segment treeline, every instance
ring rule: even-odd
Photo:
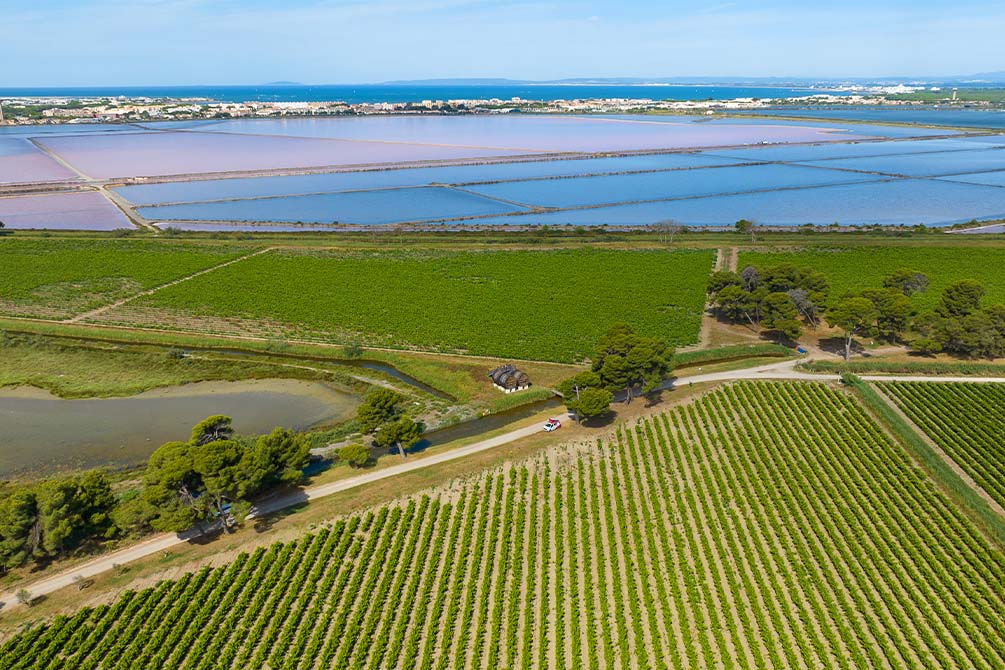
[[[141,480],[141,486],[116,495],[105,473],[93,470],[79,475],[49,479],[32,485],[16,486],[0,500],[0,574],[33,561],[42,563],[66,556],[75,550],[126,535],[158,531],[183,531],[199,524],[206,528],[217,525],[228,531],[241,522],[251,507],[251,498],[272,487],[299,482],[311,454],[305,436],[280,428],[257,438],[235,436],[229,416],[213,415],[195,426],[188,441],[165,443],[151,455]]]
[[[883,278],[881,286],[869,287],[836,296],[831,295],[829,280],[824,274],[811,268],[786,263],[762,268],[747,266],[739,272],[721,271],[711,275],[707,289],[711,301],[722,317],[735,323],[747,323],[794,344],[808,328],[816,329],[822,321],[841,331],[846,361],[850,357],[855,337],[866,336],[885,342],[906,344],[919,354],[931,355],[941,351],[969,358],[1005,356],[1005,304],[984,305],[985,287],[973,280],[961,280],[945,288],[934,311],[919,314],[909,298],[928,289],[929,279],[924,273],[903,267]]]

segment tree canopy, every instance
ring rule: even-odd
[[[850,296],[838,301],[828,309],[827,321],[829,325],[841,329],[844,334],[844,357],[846,361],[850,358],[852,344],[856,335],[864,333],[876,320],[878,312],[875,306],[869,299],[859,296]]]
[[[673,349],[663,340],[639,335],[629,326],[622,324],[612,327],[599,339],[597,352],[593,360],[592,371],[598,375],[604,388],[612,392],[624,391],[626,395],[626,402],[630,402],[635,388],[641,388],[643,394],[653,390],[669,375],[672,368]]]
[[[376,388],[367,393],[363,403],[357,408],[357,416],[360,426],[360,430],[365,434],[373,433],[384,424],[395,419],[402,413],[400,406],[403,400],[402,396],[394,390],[385,388]]]
[[[734,322],[746,322],[755,327],[763,327],[789,340],[796,340],[801,336],[803,323],[816,329],[827,301],[830,285],[825,274],[811,268],[784,263],[762,268],[746,266],[739,272],[721,271],[714,273],[707,284],[707,291],[722,317]]]
[[[48,479],[29,486],[19,487],[0,500],[0,573],[21,565],[31,559],[45,560],[62,557],[93,538],[108,538],[118,532],[110,516],[116,500],[106,476],[98,471],[90,471],[76,476]]]
[[[214,416],[196,425],[189,442],[168,442],[152,453],[143,478],[144,487],[141,498],[149,525],[158,531],[183,531],[197,522],[207,522],[219,517],[227,528],[239,521],[250,506],[250,497],[267,487],[298,481],[309,457],[309,446],[302,437],[280,427],[250,443],[229,439],[209,439],[233,434],[229,417]]]
[[[378,448],[387,449],[396,448],[404,460],[407,450],[417,443],[425,429],[425,425],[406,416],[401,416],[381,426],[374,435],[374,443]]]
[[[613,393],[605,387],[599,374],[592,370],[586,370],[559,383],[558,390],[563,396],[567,409],[576,416],[577,420],[588,420],[607,413],[613,400]]]
[[[613,400],[613,395],[609,390],[601,388],[586,388],[579,392],[579,397],[572,401],[570,408],[583,421],[588,421],[592,419],[606,415],[610,412],[610,406]]]
[[[985,292],[984,286],[974,280],[969,279],[956,282],[945,288],[935,312],[940,316],[946,318],[954,318],[965,317],[978,309]]]
[[[908,296],[926,291],[929,284],[928,277],[923,273],[907,268],[899,268],[883,279],[883,286],[886,288],[892,288]]]

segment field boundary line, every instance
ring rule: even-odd
[[[276,247],[267,247],[210,267],[143,291],[103,306],[58,322],[58,323],[77,324],[123,305],[138,298],[151,295],[161,290],[184,282],[225,267],[274,250]]]
[[[922,441],[968,486],[983,499],[994,512],[1005,519],[1005,508],[994,499],[946,452],[921,428],[905,413],[895,401],[891,398],[877,385],[873,384],[872,387],[878,397],[885,402],[898,417],[919,436]]]

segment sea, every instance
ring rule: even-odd
[[[102,97],[203,98],[221,102],[249,102],[342,101],[349,104],[391,102],[420,102],[424,100],[491,99],[507,100],[513,98],[544,101],[576,99],[625,98],[663,100],[730,100],[738,98],[790,98],[822,93],[842,94],[838,91],[822,88],[706,85],[622,84],[605,85],[583,84],[499,84],[477,85],[460,84],[444,85],[388,84],[340,85],[299,85],[222,86],[67,87],[25,88],[0,88],[0,98],[30,97],[66,97],[81,98]]]

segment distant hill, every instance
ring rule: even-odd
[[[1005,85],[1005,71],[953,76],[908,76],[821,78],[771,76],[767,77],[692,76],[664,77],[582,77],[545,80],[533,80],[498,78],[442,78],[411,80],[397,80],[381,82],[382,85],[408,86],[520,86],[543,85],[602,85],[747,85],[788,87],[795,86],[830,86],[844,84],[869,85],[888,85],[902,83],[910,84],[971,83]]]
[[[526,85],[543,83],[547,82],[542,82],[526,80],[516,80],[504,78],[435,78],[431,79],[407,80],[396,80],[380,82],[381,85],[408,86],[493,86]]]

